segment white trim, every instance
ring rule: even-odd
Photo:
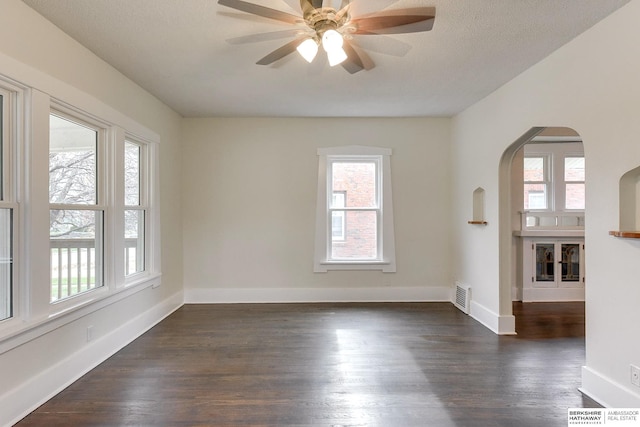
[[[181,292],[178,292],[104,336],[71,355],[57,364],[32,377],[26,382],[0,396],[0,419],[9,421],[7,426],[16,423],[38,407],[95,367],[157,324],[183,305]]]
[[[493,311],[485,307],[472,299],[471,304],[470,316],[495,333],[501,335],[516,335],[515,326],[515,316],[511,315],[499,315]]]
[[[314,264],[314,273],[325,273],[331,270],[377,270],[386,273],[396,273],[396,263],[392,190],[390,157],[393,151],[387,148],[359,146],[351,146],[320,148],[316,151],[319,157],[318,170],[315,239]],[[383,200],[378,200],[375,209],[379,216],[378,258],[373,260],[328,260],[328,249],[330,245],[330,223],[328,217],[330,198],[328,191],[330,187],[329,178],[329,170],[330,162],[337,159],[358,161],[367,160],[372,160],[376,162],[377,175],[379,190],[378,197]]]
[[[111,294],[100,299],[96,298],[80,301],[76,305],[72,306],[52,317],[46,317],[36,322],[23,322],[13,327],[2,331],[4,336],[0,341],[0,355],[14,348],[24,344],[89,314],[93,313],[128,297],[149,287],[156,288],[159,284],[161,278],[159,275],[155,277],[150,277],[146,280]]]
[[[24,146],[13,156],[19,156],[17,175],[18,188],[14,220],[16,241],[14,247],[14,260],[16,279],[14,286],[15,301],[13,318],[0,322],[0,353],[21,344],[14,337],[40,336],[51,329],[46,324],[59,325],[58,318],[66,319],[72,309],[86,314],[112,303],[148,284],[154,288],[160,285],[161,254],[160,249],[159,161],[160,136],[94,97],[82,91],[0,53],[0,83],[9,82],[13,86],[19,85],[21,89],[20,95],[19,128],[15,130],[24,138]],[[73,300],[62,301],[54,307],[49,303],[49,269],[41,267],[49,264],[49,225],[48,165],[49,118],[52,110],[72,115],[74,121],[80,119],[102,128],[104,124],[107,139],[126,134],[148,144],[149,167],[147,208],[149,213],[149,250],[148,274],[138,275],[124,286],[127,292],[114,291],[115,278],[108,275],[113,269],[105,270],[105,287]],[[112,188],[101,188],[103,197],[98,200],[99,205],[91,206],[90,210],[102,210],[107,221],[113,216],[113,204],[106,203],[105,195],[111,197],[117,191]],[[106,174],[113,172],[114,165],[107,161],[99,170]],[[113,254],[113,246],[105,245],[104,249],[107,255]],[[103,178],[97,185],[108,185]],[[107,241],[113,236],[104,235]],[[16,76],[20,76],[20,82],[15,81]],[[95,303],[95,308],[86,306]],[[106,146],[114,140],[108,140]]]
[[[2,75],[14,81],[19,85],[33,88],[48,94],[58,102],[83,112],[91,112],[99,116],[102,120],[125,129],[132,134],[148,140],[156,142],[160,141],[159,135],[120,112],[109,106],[97,98],[75,87],[24,63],[20,62],[6,54],[0,53],[0,69],[2,69]]]
[[[185,288],[185,303],[311,303],[334,302],[451,302],[451,287],[373,287],[351,288],[218,288],[214,289],[208,288]]]
[[[587,366],[582,366],[582,385],[578,390],[605,407],[612,408],[640,408],[640,392],[624,386],[615,382],[609,378]]]
[[[522,290],[522,302],[549,302],[572,301],[585,301],[585,287],[567,288],[540,288],[524,287]]]

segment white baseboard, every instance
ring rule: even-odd
[[[78,379],[151,328],[178,308],[183,305],[183,294],[179,292],[131,320],[120,327],[83,348],[75,352],[65,359],[31,378],[26,382],[0,396],[0,419],[3,425],[9,426],[14,424]]]
[[[472,299],[471,304],[470,316],[497,334],[502,335],[515,335],[515,316],[511,315],[506,316],[502,316],[485,307]]]
[[[310,303],[333,302],[451,302],[452,287],[364,287],[362,288],[197,288],[185,289],[185,303]]]
[[[636,392],[617,383],[586,366],[582,366],[582,385],[580,391],[603,406],[609,408],[640,408],[640,393]]]
[[[524,288],[522,295],[522,302],[550,302],[573,301],[585,301],[585,288]]]

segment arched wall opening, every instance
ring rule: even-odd
[[[503,153],[499,166],[499,306],[501,322],[500,334],[515,334],[515,319],[512,308],[514,299],[522,300],[522,277],[527,275],[528,267],[537,268],[532,264],[523,266],[522,259],[527,259],[527,253],[523,258],[523,236],[527,236],[526,231],[521,234],[517,230],[524,230],[530,219],[535,223],[536,219],[544,223],[534,224],[540,235],[553,236],[570,236],[579,237],[580,233],[584,234],[584,212],[554,212],[528,217],[523,205],[523,180],[514,179],[514,166],[520,165],[519,172],[522,176],[523,149],[526,144],[534,142],[581,142],[580,136],[574,129],[561,127],[533,127],[510,145]],[[531,293],[537,289],[529,289],[525,299],[532,295],[540,301],[549,300],[549,295],[558,295],[543,292]],[[576,289],[570,289],[566,292],[562,293],[560,297],[569,300],[580,297]],[[584,282],[582,282],[582,299],[584,299]],[[570,264],[563,264],[560,260],[563,268]],[[582,269],[584,264],[581,260],[580,265]],[[585,280],[583,276],[577,280]],[[518,280],[521,287],[517,288]]]

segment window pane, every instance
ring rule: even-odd
[[[524,157],[524,181],[545,181],[544,164],[544,157]]]
[[[585,181],[585,162],[584,157],[569,157],[565,159],[564,180],[568,182]]]
[[[344,192],[346,198],[344,201],[348,207],[376,207],[376,162],[332,162],[332,189],[333,193]],[[331,206],[334,208],[343,206]]]
[[[97,199],[96,192],[96,151],[98,131],[51,114],[50,119],[49,188],[49,199],[51,203],[66,204],[96,204]]]
[[[346,259],[366,259],[370,260],[378,258],[377,249],[377,212],[373,211],[348,211],[342,212],[345,217],[345,237],[341,240],[332,240],[330,256],[334,260]]]
[[[561,244],[562,258],[562,281],[577,282],[580,280],[580,263],[579,244]]]
[[[50,210],[51,302],[53,302],[94,289],[102,285],[102,211],[86,210]]]
[[[12,267],[13,263],[12,256],[12,209],[0,209],[0,321],[9,318],[13,316],[12,309]]]
[[[524,209],[548,209],[547,198],[547,188],[546,184],[524,184]]]
[[[566,184],[565,195],[565,209],[574,209],[585,210],[585,183],[577,183],[575,184]]]
[[[144,271],[144,210],[125,210],[125,276]]]
[[[141,147],[137,144],[125,142],[125,163],[125,205],[132,206],[140,205],[140,155]]]
[[[554,252],[555,248],[553,242],[549,244],[536,244],[536,281],[555,281],[555,254]]]

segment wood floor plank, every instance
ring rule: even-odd
[[[598,405],[579,394],[580,369],[584,362],[584,333],[577,333],[580,307],[561,307],[544,320],[521,320],[522,333],[515,337],[498,336],[447,303],[382,303],[378,304],[294,304],[186,305],[22,420],[19,427],[48,425],[100,426],[401,426],[565,426],[568,407],[593,407]],[[564,328],[563,314],[573,326]],[[531,309],[513,306],[515,311]]]

